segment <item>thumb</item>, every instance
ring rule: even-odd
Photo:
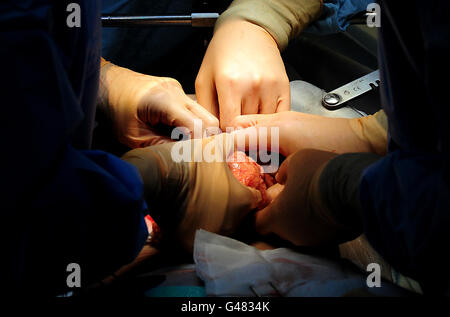
[[[213,115],[203,107],[201,105],[194,101],[189,101],[187,104],[187,109],[196,116],[200,119],[201,119],[203,124],[202,127],[203,130],[211,131],[212,135],[213,134],[221,133],[221,131],[219,128],[219,120]]]
[[[250,190],[251,194],[251,208],[252,210],[258,207],[258,205],[260,205],[263,199],[260,191],[254,188],[246,186],[246,188]]]
[[[279,168],[278,172],[275,176],[276,181],[280,184],[285,184],[288,176],[288,171],[291,159],[292,159],[292,155],[289,155],[281,165]]]
[[[269,234],[273,232],[275,218],[274,215],[273,203],[272,203],[268,205],[268,206],[261,210],[256,212],[255,215],[255,227],[256,231],[260,234],[265,235]]]
[[[200,134],[202,131],[202,125],[200,125],[201,119],[196,115],[185,107],[174,107],[174,109],[167,114],[167,119],[162,122],[167,125],[174,127],[181,127],[185,128],[190,132],[194,134],[197,123]]]

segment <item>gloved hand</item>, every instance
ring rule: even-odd
[[[319,190],[319,178],[324,167],[336,154],[330,152],[308,149],[299,151],[287,158],[280,167],[279,171],[276,176],[276,180],[285,186],[283,190],[271,204],[256,213],[256,229],[262,234],[274,233],[284,239],[288,240],[297,245],[317,245],[340,241],[343,226],[336,221],[330,211],[322,203]]]
[[[100,106],[111,120],[117,137],[120,142],[132,148],[147,146],[171,141],[169,136],[161,134],[156,128],[161,124],[173,127],[186,127],[191,133],[194,128],[194,119],[199,119],[203,121],[203,129],[210,127],[218,127],[218,120],[201,106],[186,95],[179,82],[171,78],[155,77],[137,73],[127,69],[116,66],[103,60],[102,61],[100,89]]]
[[[232,122],[235,117],[242,114],[271,113],[290,110],[290,91],[289,82],[277,43],[267,31],[258,25],[242,20],[231,20],[224,23],[216,30],[205,55],[195,83],[198,102],[210,112],[220,119],[220,125],[222,129],[232,126]]]
[[[244,186],[233,176],[227,164],[226,160],[233,152],[235,148],[232,143],[233,135],[229,134],[221,134],[208,138],[170,143],[132,150],[124,155],[123,159],[137,167],[143,179],[145,196],[152,216],[162,229],[171,234],[188,250],[192,250],[195,231],[201,228],[209,231],[226,235],[232,233],[239,224],[241,219],[257,206],[262,201],[261,193],[255,189]],[[186,155],[183,161],[179,155]]]
[[[268,128],[268,145],[272,144],[271,128],[278,128],[279,134],[279,152],[286,157],[300,150],[309,148],[337,153],[358,152],[371,152],[375,148],[382,148],[381,144],[375,147],[375,143],[383,143],[382,141],[376,142],[372,142],[372,138],[368,138],[372,134],[367,132],[375,129],[367,129],[376,125],[376,119],[371,116],[359,119],[332,118],[291,111],[273,114],[259,115],[249,115],[237,117],[234,121],[234,127],[244,128],[236,133],[243,135],[252,133],[255,127],[258,134],[261,128]],[[382,139],[386,145],[387,139],[384,135],[384,140],[381,136],[376,140]]]
[[[387,119],[385,114],[381,111],[374,115],[361,118],[348,119],[342,118],[332,118],[295,112],[285,112],[268,115],[249,115],[236,118],[235,125],[244,129],[235,132],[240,135],[248,136],[247,141],[257,132],[259,138],[268,136],[267,145],[277,144],[271,133],[273,127],[278,128],[279,143],[279,152],[287,157],[286,161],[282,164],[276,177],[278,183],[269,197],[274,197],[273,202],[264,209],[256,213],[256,223],[261,233],[273,232],[294,243],[304,245],[318,244],[339,239],[343,241],[354,234],[359,228],[354,227],[355,223],[350,223],[349,219],[336,221],[328,209],[323,206],[318,189],[319,177],[323,168],[327,162],[340,153],[359,152],[370,152],[383,155],[386,151],[387,141],[386,133]],[[246,149],[254,150],[250,144],[246,144]],[[267,134],[260,131],[266,127]]]

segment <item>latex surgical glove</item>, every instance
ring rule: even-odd
[[[205,55],[195,83],[198,102],[210,112],[220,119],[220,126],[223,130],[227,127],[232,126],[232,122],[235,117],[240,115],[261,113],[266,114],[290,110],[290,91],[289,82],[277,43],[265,29],[255,24],[241,20],[231,20],[224,23],[216,30]]]
[[[116,136],[120,142],[132,148],[147,146],[171,141],[170,136],[162,133],[157,129],[161,126],[185,127],[187,133],[194,131],[194,119],[200,119],[204,130],[210,127],[218,127],[218,120],[196,102],[185,94],[179,82],[171,78],[150,76],[138,73],[109,63],[102,60],[100,91],[100,106],[111,120]]]
[[[288,156],[300,150],[309,148],[337,153],[358,152],[373,152],[377,149],[382,152],[384,143],[384,149],[386,148],[387,140],[386,133],[381,127],[377,127],[376,119],[372,116],[364,118],[358,119],[332,118],[291,111],[273,114],[261,115],[250,115],[237,117],[232,124],[238,128],[244,128],[236,132],[241,135],[250,135],[255,132],[260,137],[267,138],[267,144],[269,148],[274,145],[278,146],[278,152],[285,156]],[[278,140],[273,140],[272,133],[276,128]],[[252,149],[247,136],[246,149],[251,150]],[[264,130],[267,131],[267,136],[260,132]],[[372,131],[384,131],[384,136],[382,132],[369,132]],[[372,135],[378,137],[369,137]]]
[[[236,229],[243,217],[258,206],[262,199],[260,192],[241,184],[230,171],[226,159],[236,150],[232,142],[233,136],[229,134],[221,134],[209,138],[176,142],[132,150],[124,155],[123,159],[137,167],[144,181],[145,197],[148,203],[151,215],[166,234],[171,235],[188,250],[192,250],[193,243],[196,230],[201,228],[209,231],[226,235],[231,234]],[[183,159],[180,155],[185,155]]]
[[[290,241],[296,245],[309,246],[336,243],[342,239],[344,227],[334,219],[332,212],[325,207],[321,200],[319,189],[319,179],[322,171],[328,162],[338,155],[328,152],[308,149],[299,151],[287,158],[282,164],[276,177],[277,181],[285,186],[282,192],[265,208],[257,212],[255,216],[256,222],[256,229],[262,234],[274,233],[286,240]]]

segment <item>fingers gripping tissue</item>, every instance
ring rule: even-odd
[[[261,192],[262,200],[260,204],[258,205],[258,209],[262,209],[270,202],[267,193],[267,188],[275,183],[273,177],[267,174],[263,174],[263,168],[256,162],[252,158],[248,156],[243,152],[239,151],[235,151],[228,159],[228,165],[231,171],[236,178],[244,185],[258,190]]]

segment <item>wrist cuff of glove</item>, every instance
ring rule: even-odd
[[[275,40],[280,50],[283,50],[288,44],[289,39],[298,35],[310,23],[319,17],[322,10],[322,0],[285,1],[238,0],[234,0],[227,10],[221,15],[216,23],[215,30],[226,21],[237,19],[248,21],[265,29]]]
[[[136,167],[139,171],[143,180],[144,186],[144,196],[152,216],[161,228],[170,232],[175,230],[183,218],[186,207],[186,198],[189,188],[185,185],[190,183],[182,178],[190,178],[189,163],[185,163],[171,164],[171,149],[172,143],[143,148],[134,149],[126,153],[122,158],[123,159]]]

